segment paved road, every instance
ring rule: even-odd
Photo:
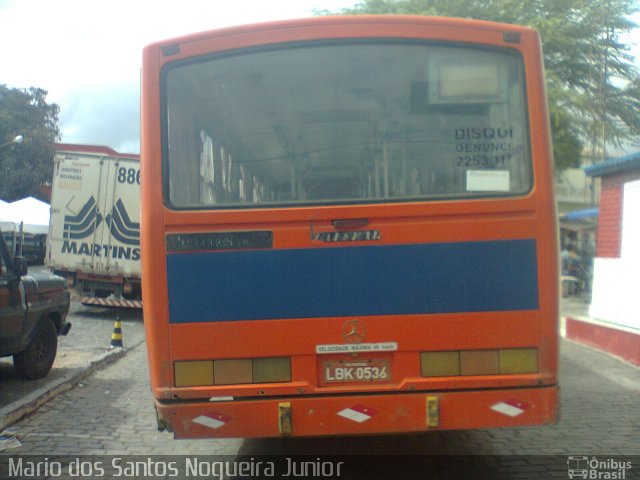
[[[125,344],[125,347],[136,345],[144,340],[144,328],[140,310],[130,309],[115,309],[88,307],[72,301],[68,319],[73,325],[68,335],[59,338],[58,353],[51,371],[45,378],[34,381],[25,381],[16,376],[11,357],[0,358],[0,409],[39,389],[44,389],[53,383],[60,382],[86,368],[87,364],[99,357],[109,349],[116,317],[121,320]]]
[[[220,440],[173,440],[170,434],[157,432],[148,384],[145,345],[141,344],[116,363],[95,373],[76,388],[55,398],[37,412],[14,426],[22,443],[21,447],[5,451],[4,455],[126,455],[130,454],[157,455],[308,455],[319,456],[340,454],[345,455],[495,455],[506,456],[513,475],[507,474],[504,478],[567,478],[566,462],[568,456],[597,456],[602,459],[621,456],[632,462],[635,468],[625,472],[625,478],[635,478],[640,472],[640,457],[630,457],[640,452],[640,370],[599,352],[562,340],[561,347],[561,420],[556,426],[511,429],[451,432],[433,432],[425,434],[364,437],[296,439]],[[386,478],[423,478],[418,462],[407,462],[400,457],[386,457],[393,459],[392,469],[403,472],[402,476]],[[469,457],[475,459],[470,464],[455,463],[464,470],[458,478],[478,478],[478,462],[491,457]],[[512,457],[523,455],[554,455],[558,457]]]
[[[2,459],[7,460],[8,456],[101,455],[225,455],[232,460],[237,455],[260,459],[264,455],[281,455],[280,459],[295,455],[308,455],[324,459],[334,455],[348,455],[347,463],[356,464],[356,474],[339,478],[433,478],[433,465],[424,463],[434,458],[426,455],[455,455],[455,461],[435,462],[450,475],[442,478],[480,478],[479,472],[490,472],[491,478],[568,478],[567,461],[569,456],[632,461],[634,468],[623,471],[624,477],[601,476],[592,478],[640,478],[640,457],[631,457],[640,453],[640,370],[604,354],[567,341],[561,341],[561,421],[555,426],[497,430],[430,432],[426,434],[304,439],[277,439],[173,440],[170,434],[157,432],[149,388],[142,320],[138,312],[91,308],[74,305],[71,316],[74,327],[69,337],[62,339],[59,359],[49,378],[68,373],[108,347],[115,317],[121,316],[127,353],[121,359],[86,378],[74,389],[60,395],[12,427],[22,445],[0,453],[0,477],[2,477]],[[0,362],[0,380],[2,384],[0,407],[13,397],[38,387],[37,383],[26,384],[16,379],[9,364]],[[584,309],[583,301],[563,307]],[[600,469],[601,474],[612,474],[612,470]]]

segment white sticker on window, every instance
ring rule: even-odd
[[[487,192],[492,191],[505,192],[509,191],[510,180],[509,171],[503,170],[467,170],[467,176],[466,181],[467,187],[467,191],[474,191]]]

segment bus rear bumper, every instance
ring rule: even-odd
[[[184,401],[169,403],[156,400],[159,425],[173,432],[175,438],[312,436],[333,435],[353,435],[463,429],[471,429],[550,424],[557,422],[558,386],[548,387],[490,390],[405,393],[377,395],[353,395],[250,399],[217,402],[197,401]]]

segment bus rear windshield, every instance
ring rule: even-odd
[[[163,73],[165,198],[172,208],[226,208],[413,201],[521,195],[529,191],[532,185],[523,65],[520,55],[510,51],[482,49],[459,45],[389,42],[332,43],[288,46],[263,50],[241,51],[169,65]]]

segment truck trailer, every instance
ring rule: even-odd
[[[55,144],[54,168],[51,199],[51,218],[47,243],[46,264],[57,273],[66,277],[70,286],[74,287],[81,303],[89,305],[141,308],[139,224],[139,202],[140,176],[139,155],[123,154],[103,146],[64,144]]]

